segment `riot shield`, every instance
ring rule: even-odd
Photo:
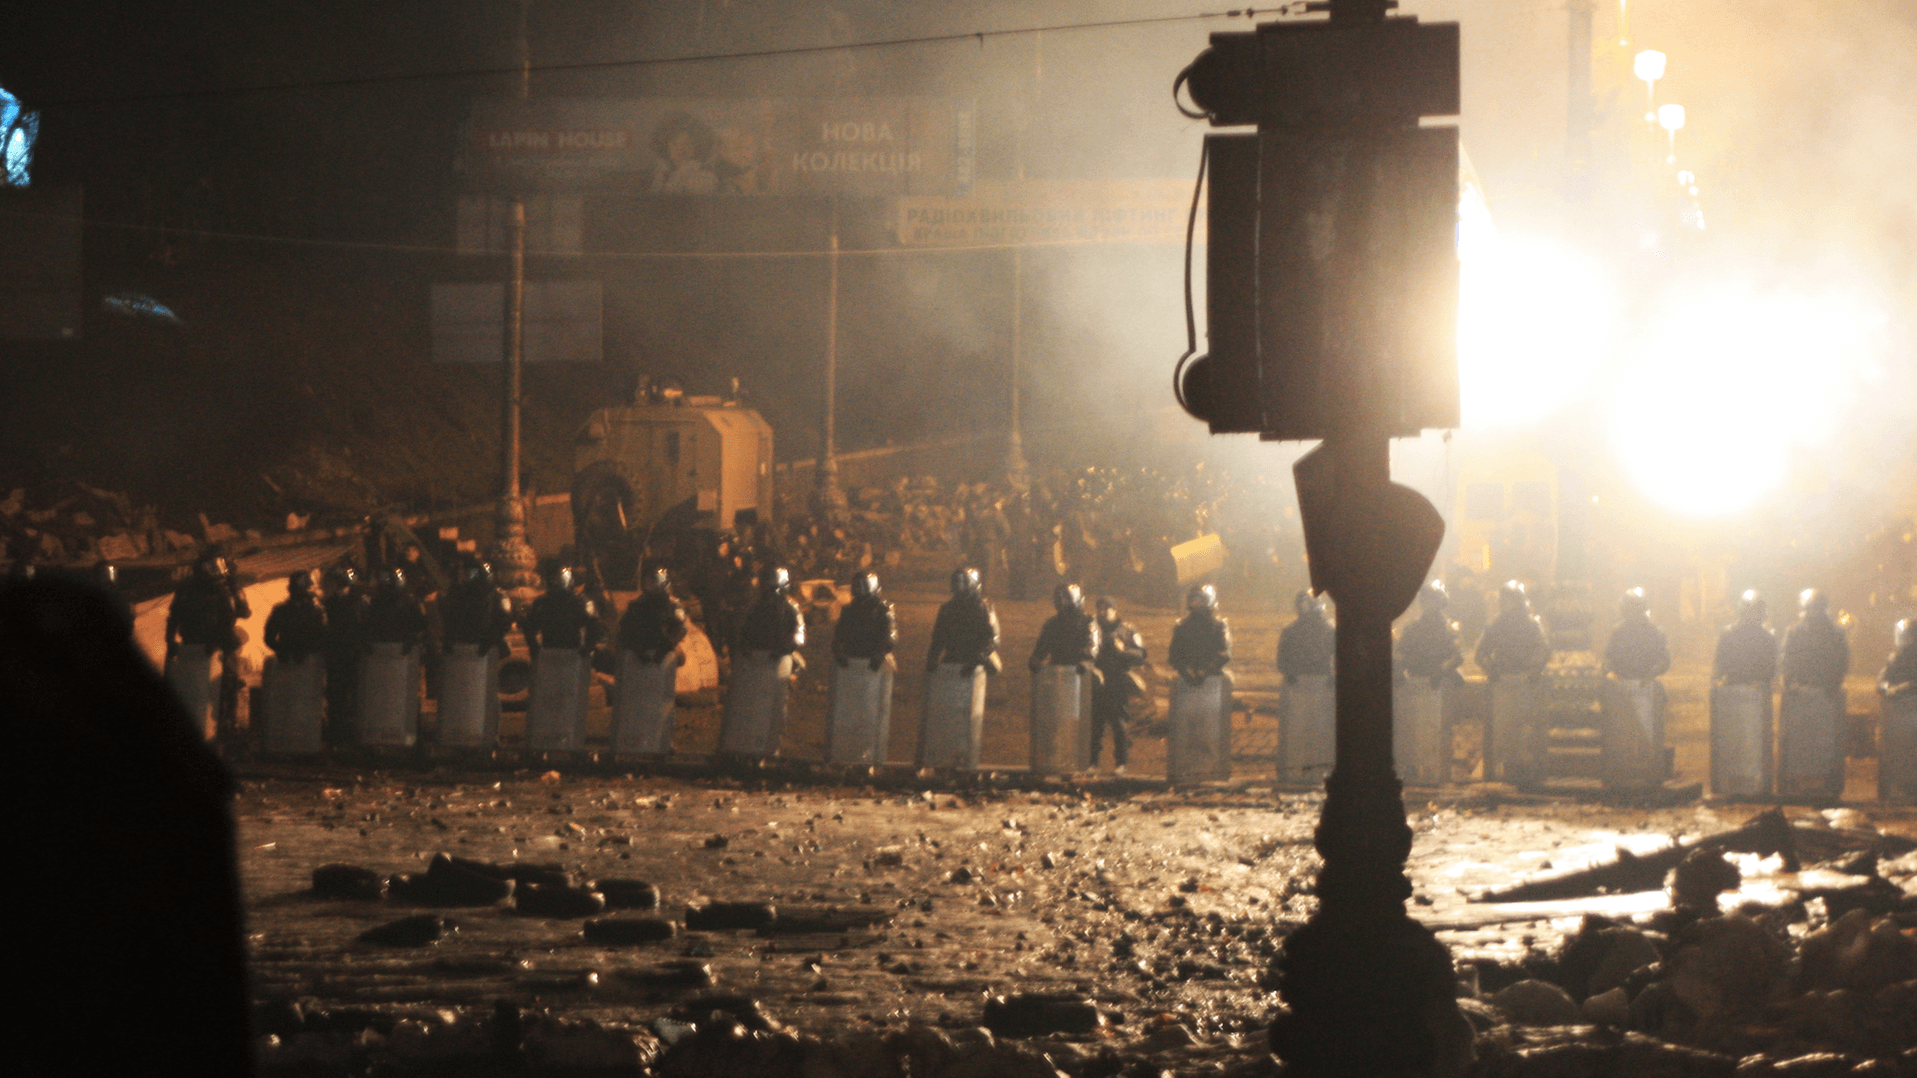
[[[1917,693],[1907,693],[1901,696],[1884,699],[1881,703],[1878,793],[1880,801],[1906,805],[1917,804]]]
[[[1440,785],[1448,780],[1451,755],[1450,732],[1445,723],[1444,686],[1434,688],[1427,677],[1399,677],[1394,684],[1393,705],[1393,753],[1396,773],[1401,782],[1410,785]]]
[[[1845,774],[1845,729],[1847,717],[1841,695],[1821,688],[1793,684],[1784,690],[1778,721],[1777,794],[1782,798],[1818,801],[1836,800],[1841,796]]]
[[[977,668],[967,677],[961,664],[943,663],[927,674],[916,758],[916,766],[976,769],[979,764],[987,676],[983,668]]]
[[[466,749],[491,749],[497,742],[500,714],[500,696],[498,680],[499,658],[495,652],[474,643],[453,643],[449,647],[441,666],[438,706],[438,742],[441,746]]]
[[[1226,778],[1230,776],[1230,713],[1232,698],[1232,683],[1229,674],[1210,675],[1194,685],[1181,676],[1175,676],[1171,682],[1167,744],[1167,778],[1171,783],[1179,784]]]
[[[1068,773],[1080,770],[1085,766],[1082,727],[1087,727],[1089,677],[1079,667],[1045,664],[1032,674],[1030,714],[1030,770],[1036,774]]]
[[[369,645],[360,662],[357,715],[357,743],[364,746],[409,747],[415,745],[420,704],[420,665],[417,650],[408,652],[401,643],[377,642]]]
[[[611,751],[618,755],[636,754],[662,756],[670,755],[675,721],[675,687],[680,660],[677,652],[667,654],[662,662],[647,662],[631,651],[621,650],[611,720]]]
[[[1717,685],[1711,690],[1710,769],[1712,795],[1719,798],[1768,797],[1772,791],[1772,698],[1770,683]]]
[[[1627,679],[1609,678],[1605,682],[1600,701],[1602,713],[1602,778],[1607,787],[1623,788],[1657,786],[1667,777],[1664,773],[1664,696],[1661,685],[1654,679]]]
[[[1543,688],[1534,678],[1509,676],[1494,683],[1491,689],[1491,710],[1486,748],[1484,773],[1487,780],[1523,785],[1542,779],[1545,740]]]
[[[585,722],[592,672],[588,657],[574,648],[541,648],[534,663],[526,729],[528,749],[537,752],[581,752],[585,743]]]
[[[214,711],[219,697],[218,688],[212,674],[214,649],[201,645],[183,643],[167,661],[165,679],[183,707],[196,737],[206,739],[214,721]]]
[[[720,752],[740,756],[765,757],[777,754],[785,722],[793,662],[791,654],[774,656],[766,651],[738,652],[732,663],[731,680],[723,711],[719,747]]]
[[[825,760],[832,764],[884,764],[888,745],[895,664],[888,655],[876,672],[867,660],[852,660],[845,666],[834,665],[831,678]]]
[[[261,750],[274,755],[312,755],[322,751],[325,690],[325,660],[322,654],[311,654],[296,662],[285,662],[278,656],[268,656],[263,668],[262,681],[264,711]]]
[[[1335,695],[1333,678],[1329,675],[1300,675],[1282,687],[1279,694],[1278,780],[1282,783],[1315,786],[1321,784],[1332,769],[1335,756]]]

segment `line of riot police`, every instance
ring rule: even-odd
[[[1807,589],[1799,596],[1799,615],[1780,640],[1765,623],[1765,602],[1755,591],[1742,594],[1735,622],[1722,632],[1715,653],[1710,709],[1710,786],[1715,797],[1834,802],[1844,790],[1848,730],[1844,682],[1851,660],[1846,636],[1821,590]],[[1671,757],[1665,731],[1668,696],[1660,679],[1671,667],[1670,643],[1652,619],[1644,589],[1632,587],[1619,600],[1617,621],[1602,651],[1598,696],[1599,776],[1608,790],[1639,790],[1659,786],[1671,775]],[[1553,656],[1550,641],[1520,582],[1510,581],[1498,593],[1498,612],[1477,641],[1474,657],[1489,684],[1482,753],[1484,778],[1529,786],[1545,779],[1553,715],[1546,672]],[[1451,698],[1462,684],[1459,627],[1446,615],[1450,596],[1436,580],[1421,595],[1419,616],[1400,631],[1395,650],[1394,757],[1402,781],[1434,785],[1448,780],[1452,771]],[[1333,757],[1333,630],[1322,602],[1302,591],[1296,600],[1297,618],[1281,632],[1277,661],[1285,682],[1280,694],[1279,779],[1314,784],[1329,770]],[[1917,802],[1917,627],[1908,618],[1895,626],[1896,647],[1878,680],[1880,707],[1879,798],[1904,803]],[[1781,673],[1781,706],[1772,706]]]

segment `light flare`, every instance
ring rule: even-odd
[[[1566,249],[1537,242],[1500,238],[1487,220],[1474,226],[1467,202],[1460,229],[1461,281],[1459,323],[1459,355],[1464,427],[1471,429],[1520,427],[1536,423],[1566,404],[1588,381],[1603,356],[1612,321],[1611,289],[1593,267]]]

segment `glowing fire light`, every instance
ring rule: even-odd
[[[1841,390],[1858,365],[1870,319],[1845,300],[1725,293],[1689,305],[1664,324],[1628,371],[1612,417],[1613,450],[1626,476],[1652,502],[1681,515],[1699,518],[1718,517],[1749,508],[1784,482],[1791,446],[1814,443],[1826,435],[1835,421]]]

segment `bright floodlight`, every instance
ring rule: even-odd
[[[1490,229],[1461,247],[1459,353],[1463,424],[1466,429],[1515,428],[1533,425],[1566,405],[1587,383],[1605,350],[1611,315],[1610,288],[1594,270],[1567,250],[1542,244],[1504,240]],[[1472,239],[1467,216],[1465,238]]]
[[[1837,420],[1840,388],[1866,351],[1870,319],[1849,301],[1725,293],[1687,304],[1667,318],[1622,378],[1610,425],[1614,452],[1627,478],[1651,501],[1679,515],[1696,518],[1718,517],[1746,509],[1783,483],[1793,445],[1811,445],[1828,436]]]
[[[1653,82],[1664,77],[1667,59],[1666,54],[1656,50],[1643,50],[1635,56],[1633,69],[1636,77],[1648,82]]]
[[[1684,106],[1677,104],[1666,104],[1658,108],[1657,113],[1659,126],[1670,132],[1675,132],[1684,128],[1686,115]]]

